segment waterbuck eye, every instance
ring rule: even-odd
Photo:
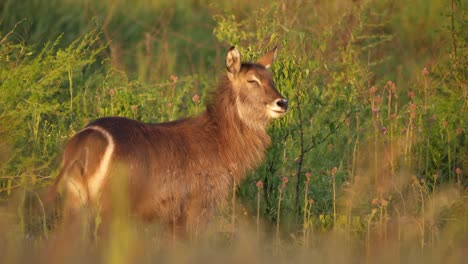
[[[256,84],[260,86],[260,82],[258,80],[254,79],[250,79],[246,81],[251,84]]]

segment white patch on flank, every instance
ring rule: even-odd
[[[101,133],[107,140],[108,144],[100,162],[94,174],[89,176],[88,184],[89,198],[94,201],[98,196],[101,191],[104,184],[108,175],[109,167],[113,153],[115,148],[115,144],[112,135],[104,129],[98,126],[91,126],[86,129],[92,129],[97,131]]]

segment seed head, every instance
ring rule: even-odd
[[[311,173],[310,172],[306,172],[305,174],[307,182],[309,182],[311,178]]]
[[[422,71],[422,75],[425,76],[429,75],[429,71],[425,66]]]
[[[192,101],[197,104],[200,103],[200,96],[197,94],[196,94],[192,97]]]
[[[396,87],[395,83],[390,80],[388,82],[387,80],[387,85],[389,88],[390,93],[395,94],[396,92]]]
[[[170,79],[173,83],[174,86],[176,84],[178,80],[178,76],[174,75],[172,75],[171,74]]]
[[[335,176],[338,170],[336,166],[332,168],[331,171],[332,175]]]
[[[455,170],[456,173],[459,177],[462,173],[462,171],[458,166]]]
[[[257,188],[259,189],[263,187],[263,183],[260,179],[256,184]]]
[[[372,86],[369,90],[369,94],[372,95],[377,91],[375,90],[377,90],[375,86]]]
[[[286,188],[285,187],[288,182],[288,178],[285,176],[281,178],[282,184],[282,188]]]
[[[373,204],[371,205],[378,205],[379,203],[379,199],[377,198],[373,198],[371,203]]]
[[[112,97],[115,95],[116,91],[114,89],[110,89],[109,91],[109,95]]]
[[[308,201],[309,205],[311,205],[315,202],[314,199],[309,199]]]
[[[412,101],[414,99],[415,95],[414,91],[410,91],[408,94],[408,95]]]
[[[385,199],[381,199],[380,201],[382,206],[386,207],[387,205],[388,207],[388,201]]]

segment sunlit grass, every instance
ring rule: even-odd
[[[464,2],[438,0],[410,2],[378,1],[266,1],[175,1],[14,1],[0,4],[0,174],[0,252],[2,262],[93,263],[263,262],[274,263],[462,263],[467,245],[468,203],[466,169],[466,45],[462,30]],[[269,131],[273,142],[263,165],[245,181],[237,184],[206,229],[183,240],[175,240],[171,233],[156,223],[148,224],[129,217],[124,192],[116,188],[113,199],[121,205],[110,220],[107,234],[99,234],[100,216],[94,216],[74,231],[61,229],[61,207],[51,208],[41,199],[56,175],[64,142],[95,117],[121,115],[149,122],[164,122],[201,112],[209,91],[215,86],[217,74],[224,71],[223,53],[231,45],[237,45],[245,60],[253,60],[274,45],[279,45],[278,59],[272,69],[277,88],[290,100],[291,110],[285,117],[274,122]]]

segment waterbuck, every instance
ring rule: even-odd
[[[117,178],[125,178],[125,198],[131,214],[142,220],[155,220],[165,225],[176,227],[186,233],[194,230],[199,224],[207,221],[218,203],[226,198],[234,183],[238,183],[245,178],[248,171],[260,164],[270,141],[266,127],[272,119],[283,116],[288,110],[288,101],[276,90],[271,74],[268,70],[276,55],[276,48],[267,53],[255,63],[241,63],[240,55],[237,49],[233,47],[227,51],[225,62],[227,70],[220,79],[217,89],[213,91],[206,105],[206,110],[197,116],[165,123],[151,124],[122,117],[104,117],[91,122],[85,128],[74,135],[65,146],[61,170],[52,189],[52,193],[56,193],[60,184],[64,184],[65,198],[64,218],[82,215],[83,209],[98,208],[99,214],[106,215],[118,206],[111,197],[114,189],[109,186]]]

